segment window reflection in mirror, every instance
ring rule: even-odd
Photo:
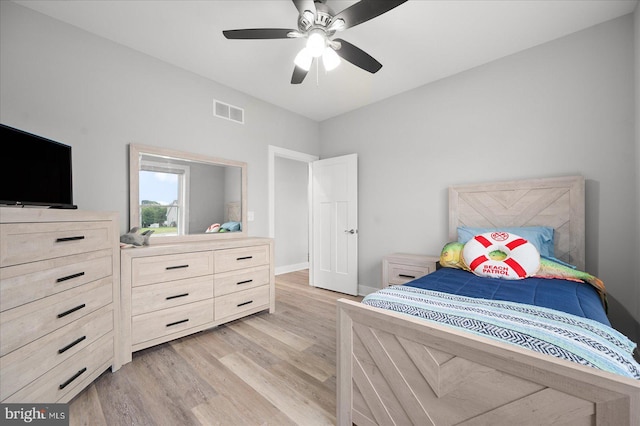
[[[157,236],[168,236],[185,235],[189,233],[188,222],[184,219],[187,212],[189,187],[190,166],[158,162],[154,161],[153,157],[142,155],[140,161],[139,184],[139,200],[140,222],[141,232],[152,228]]]
[[[130,145],[131,173],[131,206],[130,220],[131,226],[138,226],[143,231],[149,229],[153,230],[152,239],[164,237],[169,240],[182,237],[190,238],[195,235],[204,235],[211,236],[237,234],[245,235],[243,210],[244,190],[246,186],[246,163],[206,157],[193,154],[137,145]]]

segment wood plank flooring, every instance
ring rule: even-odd
[[[276,313],[263,312],[213,329],[134,353],[133,361],[114,373],[106,372],[69,403],[70,425],[280,425],[335,425],[336,314],[335,301],[340,298],[361,299],[308,286],[307,270],[276,276]]]

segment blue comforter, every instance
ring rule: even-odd
[[[578,314],[562,312],[553,308],[503,300],[502,296],[510,291],[502,286],[510,282],[503,279],[491,292],[495,300],[460,294],[468,292],[483,293],[486,289],[474,289],[480,284],[459,283],[453,293],[420,288],[434,280],[448,282],[448,271],[475,276],[465,271],[442,269],[433,274],[432,279],[420,279],[405,285],[389,287],[366,296],[362,303],[407,314],[497,340],[513,344],[535,351],[636,379],[640,379],[640,367],[632,357],[636,344],[609,326],[607,321],[595,320],[584,314],[585,308],[578,309]],[[542,290],[524,292],[534,299],[544,299],[547,306],[551,297],[541,296]],[[543,280],[555,285],[562,280]],[[586,288],[590,285],[570,282]],[[530,279],[518,281],[524,285]],[[581,301],[568,305],[579,306]],[[600,303],[597,292],[594,299]],[[447,286],[457,286],[452,281]]]
[[[521,280],[508,280],[496,278],[479,277],[467,271],[449,268],[442,268],[430,274],[410,282],[404,285],[453,294],[485,299],[509,301],[549,308],[601,322],[606,325],[610,325],[599,295],[595,289],[588,284],[560,279],[528,278]]]

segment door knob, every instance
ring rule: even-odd
[[[351,230],[345,230],[344,232],[349,234],[353,234],[357,233],[357,231],[353,229],[349,229]]]

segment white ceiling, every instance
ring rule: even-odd
[[[318,121],[329,118],[428,83],[634,11],[638,0],[412,0],[374,19],[340,33],[340,37],[361,48],[384,65],[377,74],[370,74],[345,61],[331,73],[312,69],[301,85],[290,85],[294,57],[304,44],[304,39],[262,40],[226,40],[221,30],[249,28],[297,28],[297,10],[290,0],[257,1],[123,0],[14,0],[17,3],[266,101]],[[327,4],[336,14],[356,1],[327,0]]]

